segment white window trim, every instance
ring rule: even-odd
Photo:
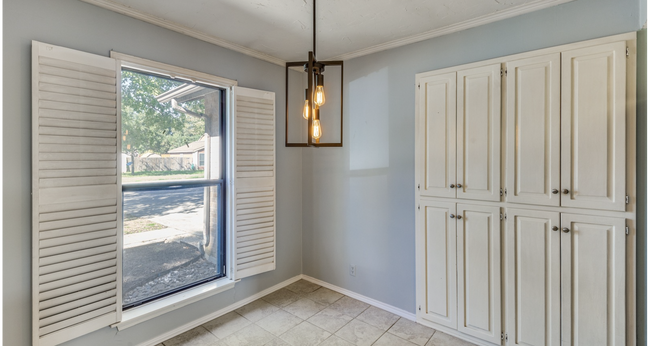
[[[185,290],[176,293],[140,306],[127,310],[122,313],[122,321],[110,326],[116,328],[120,331],[161,315],[203,299],[228,290],[233,288],[237,282],[227,277],[213,281]]]
[[[227,268],[225,277],[181,291],[145,304],[124,311],[120,322],[111,325],[119,330],[123,330],[166,313],[219,293],[232,289],[239,280],[233,280],[234,274],[229,263],[226,263]],[[237,81],[175,66],[116,52],[111,50],[110,57],[119,61],[122,68],[126,67],[144,72],[165,76],[175,79],[182,79],[196,83],[225,88],[227,93],[227,99],[231,102],[232,87],[237,86]],[[226,105],[226,131],[230,131],[228,125],[231,121],[230,105]],[[226,247],[226,259],[232,260],[231,242],[227,242]],[[226,232],[232,235],[232,227],[226,226]],[[233,155],[229,151],[227,155]]]

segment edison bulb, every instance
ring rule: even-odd
[[[312,127],[313,127],[312,136],[314,139],[318,139],[321,137],[322,133],[320,122],[317,118],[316,120],[313,120]]]
[[[309,117],[309,112],[310,114],[309,107],[309,101],[307,100],[305,100],[303,112],[303,117],[304,119],[308,119]]]
[[[325,103],[325,96],[324,89],[322,85],[318,85],[315,90],[315,94],[314,101],[315,104],[320,107],[321,106]]]

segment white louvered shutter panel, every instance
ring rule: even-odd
[[[276,253],[276,211],[275,198],[276,194],[275,173],[275,93],[238,87],[234,87],[234,134],[233,138],[234,148],[234,186],[233,221],[235,229],[233,267],[236,280],[275,269]]]
[[[32,243],[33,345],[56,345],[119,321],[121,317],[121,259],[122,207],[119,170],[117,156],[119,152],[118,89],[120,81],[119,67],[113,59],[32,41]]]

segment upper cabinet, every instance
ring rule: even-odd
[[[427,196],[498,201],[500,185],[500,133],[501,93],[500,64],[487,66],[423,78],[420,82],[419,97],[418,140],[417,151],[420,178],[419,183],[420,195]]]
[[[507,78],[506,87],[506,120],[507,124],[506,143],[506,159],[507,165],[506,194],[508,202],[556,206],[560,204],[560,53],[556,53],[513,61],[506,63]]]
[[[626,99],[626,42],[618,42],[564,52],[562,54],[562,174],[561,178],[562,190],[561,206],[615,210],[623,211],[625,207],[625,179],[626,141],[625,137]]]
[[[456,187],[458,198],[478,200],[500,201],[500,178],[501,108],[501,92],[500,63],[487,66],[458,71],[457,76],[457,181]]]
[[[456,182],[456,72],[424,78],[420,83],[419,107],[421,111],[418,126],[418,138],[422,140],[421,144],[417,146],[418,157],[415,161],[422,165],[419,170],[422,174],[420,189],[422,195],[455,198],[456,194],[455,186]]]

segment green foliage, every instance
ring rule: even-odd
[[[170,102],[162,104],[156,100],[156,96],[180,86],[185,83],[129,71],[122,71],[122,84],[121,88],[122,106],[122,137],[128,132],[126,139],[122,141],[122,152],[131,155],[137,155],[149,152],[160,154],[165,153],[171,149],[176,148],[199,139],[205,133],[205,120],[183,114],[172,109]],[[199,113],[205,112],[203,99],[184,103],[183,107]],[[126,149],[129,144],[131,149]]]

